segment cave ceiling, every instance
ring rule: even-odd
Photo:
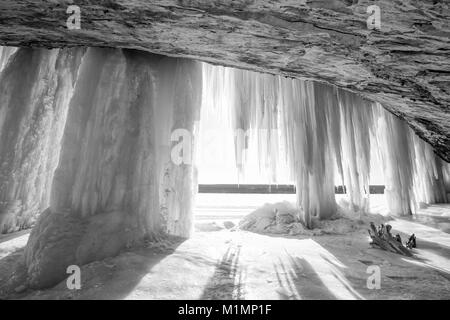
[[[324,82],[349,90],[371,100],[382,103],[384,107],[406,121],[417,134],[432,145],[439,156],[450,162],[450,6],[447,0],[358,1],[352,0],[179,0],[97,0],[57,1],[29,0],[0,0],[0,45],[55,48],[78,46],[110,47],[136,49],[169,56],[191,58],[215,64]],[[80,7],[81,29],[68,29],[67,20],[70,16],[67,10],[71,4]],[[380,10],[380,28],[371,28],[367,21],[374,17],[374,11],[367,8],[375,4]]]

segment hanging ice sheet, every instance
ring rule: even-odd
[[[344,185],[351,210],[358,212],[367,211],[369,198],[369,180],[371,168],[371,157],[379,157],[384,166],[383,170],[386,186],[386,196],[391,213],[399,215],[410,214],[418,201],[430,203],[447,201],[444,179],[448,165],[436,157],[429,146],[418,138],[405,123],[388,112],[380,105],[363,99],[354,94],[325,84],[203,64],[204,91],[202,115],[214,113],[224,118],[227,126],[225,130],[233,135],[234,151],[224,144],[226,159],[233,153],[238,174],[242,178],[253,168],[249,164],[249,156],[255,153],[260,174],[266,176],[270,182],[276,183],[286,167],[289,180],[295,181],[297,188],[297,200],[303,222],[311,228],[314,218],[330,218],[336,210],[334,185]],[[378,149],[378,154],[371,153],[371,149]],[[207,134],[203,129],[201,139]]]

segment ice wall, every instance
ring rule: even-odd
[[[419,205],[422,203],[428,204],[433,203],[444,203],[450,201],[447,195],[450,191],[448,178],[446,178],[446,172],[449,172],[450,166],[442,160],[435,156],[432,147],[411,132],[413,139],[415,156],[414,177],[414,193],[416,201]]]
[[[362,157],[361,161],[354,161],[354,168],[349,167],[343,160],[343,155],[348,155],[353,151],[358,151],[354,158],[358,160],[360,154],[364,153],[365,147],[361,145],[366,142],[364,135],[355,129],[346,131],[345,123],[361,119],[362,115],[345,103],[341,104],[335,88],[308,81],[295,80],[276,76],[213,66],[204,64],[204,81],[211,93],[203,97],[209,101],[204,106],[228,110],[231,127],[235,134],[235,145],[234,152],[240,174],[245,175],[246,169],[247,150],[255,145],[261,171],[268,171],[275,182],[281,167],[288,167],[291,180],[297,183],[297,198],[302,218],[305,224],[312,228],[314,219],[331,217],[336,211],[334,184],[335,169],[349,180],[349,189],[355,196],[363,188],[362,184],[368,184],[368,179],[361,182],[354,172],[361,168],[368,171],[368,166],[365,161],[370,157]],[[348,149],[342,149],[341,142],[349,145]],[[342,100],[347,97],[343,94]],[[358,200],[354,195],[352,199]]]
[[[195,155],[196,151],[202,92],[202,71],[201,64],[188,60],[164,58],[159,65],[158,90],[154,123],[157,136],[158,149],[156,155],[160,157],[157,164],[163,166],[158,169],[161,175],[160,198],[164,230],[170,234],[189,238],[193,229],[193,214],[195,197],[198,187]]]
[[[12,47],[6,47],[0,46],[0,72],[3,70],[7,63],[8,63],[9,59],[17,49],[18,48]]]
[[[324,219],[331,217],[336,210],[334,185],[344,185],[350,207],[356,214],[367,211],[369,202],[369,184],[371,157],[379,157],[383,166],[386,184],[385,194],[391,214],[404,215],[412,213],[420,203],[446,202],[446,174],[448,166],[435,156],[430,146],[418,138],[405,123],[387,111],[380,105],[367,101],[352,93],[319,83],[208,65],[203,64],[205,89],[203,106],[209,108],[215,108],[220,115],[227,109],[230,129],[234,130],[235,140],[234,150],[237,167],[241,175],[245,175],[247,168],[247,151],[256,145],[260,170],[270,172],[268,176],[275,177],[271,182],[275,181],[281,166],[288,166],[292,181],[296,182],[297,200],[301,218],[308,227],[313,227],[315,218]],[[377,154],[371,154],[371,149],[378,150]],[[240,132],[249,132],[244,137]]]
[[[197,62],[169,58],[136,51],[90,48],[84,56],[73,97],[70,103],[63,137],[59,164],[54,176],[49,209],[42,214],[32,232],[25,252],[30,284],[35,287],[49,286],[64,278],[67,266],[73,264],[80,265],[116,254],[122,249],[140,243],[144,240],[157,240],[164,232],[188,237],[191,228],[193,192],[196,188],[193,163],[188,161],[179,165],[172,164],[171,149],[178,141],[171,141],[172,132],[177,129],[192,130],[200,108],[201,86],[201,66]]]
[[[341,177],[343,177],[342,184],[346,188],[347,196],[353,211],[359,212],[368,210],[369,184],[371,156],[371,131],[375,130],[371,107],[371,103],[354,94],[342,90],[338,90],[337,95],[339,103],[338,107],[340,114],[340,120],[341,141],[337,141],[338,135],[334,134],[335,141],[334,142],[339,168],[342,168]],[[333,115],[327,121],[333,121],[337,117]],[[342,151],[337,151],[340,145]]]
[[[303,222],[308,227],[314,227],[314,219],[320,218],[325,219],[331,217],[335,212],[336,208],[334,184],[329,182],[334,180],[334,162],[332,132],[334,124],[327,120],[334,107],[330,101],[317,99],[321,87],[311,82],[301,81],[279,78],[279,85],[280,98],[278,104],[283,121],[281,126],[286,131],[281,136],[282,144],[286,144],[289,155],[289,166],[296,182],[297,200]],[[323,94],[329,94],[325,90]]]
[[[20,49],[16,51],[11,48],[1,48],[0,55],[0,68],[6,66],[0,73],[0,232],[10,232],[30,227],[38,214],[49,206],[49,195],[53,174],[58,161],[61,139],[69,103],[73,91],[74,83],[83,50],[56,50]]]
[[[412,213],[412,206],[415,201],[413,191],[414,159],[414,147],[411,134],[407,124],[386,112],[381,105],[377,104],[373,108],[377,123],[376,136],[379,154],[385,178],[385,194],[390,212],[396,215],[407,215]]]
[[[385,193],[390,212],[397,215],[406,215],[416,212],[423,204],[440,203],[445,203],[450,201],[447,195],[448,189],[448,183],[445,177],[450,165],[437,157],[430,146],[416,135],[405,123],[383,109],[382,105],[374,104],[373,108],[375,123],[375,135],[374,140],[377,145],[385,177]]]

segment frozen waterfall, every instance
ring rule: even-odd
[[[204,92],[203,108],[214,108],[218,114],[224,115],[231,132],[235,132],[234,149],[227,152],[234,153],[239,174],[243,176],[248,169],[246,162],[248,148],[256,150],[260,169],[270,177],[276,177],[281,167],[287,166],[291,180],[296,182],[297,201],[305,224],[312,227],[314,218],[324,219],[332,216],[336,209],[334,185],[344,185],[352,211],[359,212],[367,210],[369,198],[369,184],[371,156],[378,156],[382,164],[386,188],[385,192],[391,214],[406,215],[414,211],[419,202],[430,203],[448,201],[449,186],[446,177],[449,166],[436,156],[429,145],[424,142],[402,121],[387,111],[380,105],[363,99],[352,93],[319,83],[203,64]],[[378,151],[376,155],[371,154],[371,145]],[[341,178],[334,182],[336,174]]]
[[[450,201],[450,166],[435,155],[431,147],[423,141],[401,120],[379,105],[346,91],[322,83],[215,66],[186,59],[177,59],[131,50],[88,48],[52,50],[2,47],[0,54],[0,232],[10,232],[34,225],[25,253],[31,286],[44,287],[63,279],[66,265],[82,264],[116,254],[124,248],[146,240],[152,241],[169,234],[188,238],[192,233],[194,200],[197,189],[197,164],[201,165],[208,150],[199,150],[213,125],[221,132],[220,156],[232,162],[239,180],[257,169],[270,184],[285,179],[295,183],[300,217],[306,226],[313,228],[316,220],[330,218],[336,213],[335,185],[343,185],[351,210],[357,215],[367,210],[370,197],[369,186],[372,162],[376,156],[383,167],[386,200],[393,215],[409,215],[424,204]]]

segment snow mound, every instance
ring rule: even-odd
[[[239,229],[259,233],[288,234],[292,235],[301,234],[311,234],[311,230],[306,230],[299,219],[299,211],[292,203],[285,201],[272,204],[267,203],[246,216],[239,222]]]
[[[350,209],[349,203],[345,201],[340,201],[337,212],[331,219],[325,220],[314,219],[312,223],[313,229],[307,229],[301,222],[299,218],[299,209],[293,204],[285,201],[272,204],[267,203],[246,216],[239,222],[238,229],[259,233],[279,234],[290,235],[305,235],[312,236],[326,234],[343,234],[357,231],[362,229],[366,229],[370,222],[377,224],[385,223],[391,218],[376,214],[372,214],[364,212],[356,212]]]

